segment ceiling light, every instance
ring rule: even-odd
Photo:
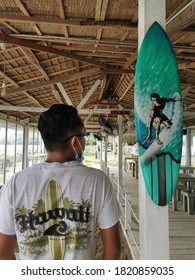
[[[5,96],[6,94],[6,84],[5,79],[2,83],[1,90],[1,96]]]

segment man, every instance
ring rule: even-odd
[[[175,102],[173,101],[178,101],[177,99],[169,98],[170,99],[164,98],[160,98],[159,94],[155,93],[152,93],[150,96],[151,101],[153,102],[150,109],[150,118],[148,128],[148,135],[146,141],[149,142],[151,141],[151,135],[152,125],[154,121],[156,125],[156,140],[159,145],[163,144],[162,143],[159,138],[160,127],[162,123],[165,124],[168,129],[172,126],[172,122],[168,119],[166,115],[163,114],[163,109],[165,108],[166,102],[171,102],[169,101]]]
[[[14,175],[10,181],[5,184],[1,190],[0,205],[0,259],[15,259],[14,252],[17,242],[19,249],[19,259],[94,259],[95,250],[94,237],[97,224],[100,229],[104,251],[103,249],[102,259],[118,259],[120,255],[120,246],[119,227],[118,223],[120,212],[112,186],[107,176],[100,170],[94,169],[81,164],[83,157],[83,151],[85,147],[85,137],[87,134],[83,123],[80,118],[76,109],[71,106],[59,104],[53,106],[48,110],[40,115],[38,126],[47,151],[47,161],[34,165]]]

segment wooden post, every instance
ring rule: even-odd
[[[29,132],[29,125],[27,124],[25,124],[24,127],[23,143],[23,164],[22,169],[27,168],[29,166],[28,159],[28,148]],[[34,144],[34,141],[33,142]]]
[[[102,156],[103,144],[102,145],[103,141],[100,141],[100,163],[102,163]]]
[[[123,184],[123,179],[122,162],[123,155],[122,152],[123,137],[122,128],[122,115],[118,115],[118,186],[122,186]]]
[[[109,135],[105,134],[105,141],[104,145],[105,143],[104,150],[104,163],[105,173],[107,173],[107,150],[108,140],[108,136]]]
[[[191,128],[187,128],[186,143],[186,165],[191,166]]]
[[[169,235],[168,212],[168,206],[158,206],[153,203],[147,192],[142,173],[139,167],[139,211],[140,233],[140,259],[152,260],[163,259],[169,259]],[[138,27],[138,36],[139,48],[148,29],[155,20],[163,27],[165,27],[165,0],[139,0],[139,7],[138,16],[139,20]]]

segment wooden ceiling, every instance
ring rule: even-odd
[[[54,103],[71,104],[78,108],[88,130],[94,132],[99,131],[98,118],[102,116],[107,117],[115,123],[118,112],[123,110],[123,121],[129,125],[133,123],[134,83],[135,65],[137,56],[138,36],[138,0],[132,0],[9,0],[0,0],[0,83],[6,80],[6,96],[0,96],[0,117],[7,117],[36,124],[39,114]],[[195,126],[195,1],[188,0],[166,0],[166,30],[175,50],[179,68],[183,99],[184,117],[184,127]]]

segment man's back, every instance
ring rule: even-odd
[[[0,215],[0,231],[6,234],[12,234],[16,231],[20,254],[20,259],[53,259],[61,257],[63,259],[94,259],[94,235],[96,223],[102,228],[112,227],[117,223],[119,215],[119,209],[110,182],[103,172],[99,170],[87,167],[74,161],[64,163],[49,163],[45,162],[31,167],[17,174],[12,179],[2,192],[2,199],[0,208],[6,206],[8,218],[11,214],[13,206],[14,223],[7,223],[8,219]],[[61,250],[61,252],[55,256],[55,252]],[[4,230],[9,228],[9,233]]]

